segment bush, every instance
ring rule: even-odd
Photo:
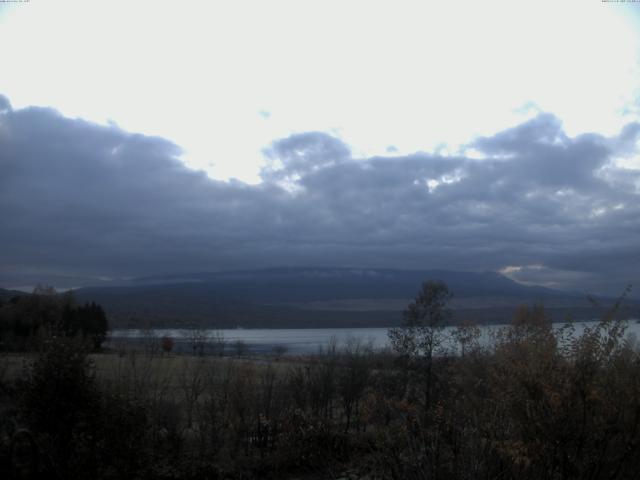
[[[175,343],[174,339],[171,337],[167,336],[163,336],[160,340],[161,347],[164,353],[169,353],[173,350]]]
[[[76,453],[85,449],[83,437],[91,437],[91,421],[100,411],[100,397],[96,386],[91,363],[87,357],[87,352],[83,344],[75,340],[63,337],[54,337],[46,345],[18,384],[19,405],[24,421],[38,437],[42,446],[50,455],[54,471],[68,478],[72,478],[78,465]],[[75,459],[73,470],[71,466],[71,459]]]
[[[59,336],[49,341],[30,367],[25,371],[24,378],[17,382],[17,389],[20,417],[31,433],[41,458],[48,461],[42,464],[42,472],[57,478],[133,478],[148,464],[147,416],[145,406],[128,401],[116,395],[101,391],[96,384],[93,363],[88,359],[86,346],[77,340]]]

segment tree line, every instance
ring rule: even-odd
[[[71,291],[59,295],[53,288],[39,286],[34,289],[33,294],[16,295],[4,302],[0,301],[0,350],[30,350],[37,349],[44,340],[55,335],[61,335],[71,337],[80,337],[89,343],[93,350],[99,350],[106,338],[108,327],[108,323],[104,309],[99,305],[93,302],[81,305],[77,304]]]

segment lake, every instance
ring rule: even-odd
[[[107,344],[155,342],[165,335],[171,337],[176,341],[175,351],[189,351],[194,343],[206,343],[206,351],[214,351],[222,342],[225,346],[225,352],[231,354],[240,348],[244,351],[257,354],[273,353],[277,348],[281,353],[292,354],[302,354],[315,353],[321,348],[327,348],[334,340],[339,348],[354,340],[369,344],[377,350],[389,346],[388,328],[316,328],[314,329],[211,329],[207,330],[169,329],[140,330],[136,329],[115,329],[110,334]],[[486,345],[490,340],[492,333],[504,325],[481,326],[481,342]],[[635,335],[640,339],[640,324],[635,320],[629,320],[627,332]],[[574,323],[578,336],[586,326],[594,326],[597,322]],[[445,334],[450,333],[453,327],[446,327]],[[554,328],[560,329],[564,324],[554,324]],[[455,348],[451,341],[449,348]]]

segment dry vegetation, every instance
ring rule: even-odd
[[[253,360],[163,353],[158,348],[144,351],[123,350],[108,354],[89,354],[77,340],[61,337],[48,339],[37,354],[2,355],[0,374],[0,472],[4,478],[132,478],[197,479],[236,478],[338,478],[349,474],[360,478],[403,479],[597,479],[636,478],[640,467],[640,354],[634,341],[625,336],[625,323],[615,317],[615,308],[597,325],[578,337],[568,327],[554,332],[541,307],[519,309],[511,325],[498,331],[490,346],[480,346],[474,325],[463,325],[454,333],[465,354],[452,356],[438,354],[439,324],[442,316],[421,317],[418,329],[397,331],[414,337],[395,337],[418,350],[396,348],[396,352],[376,352],[356,340],[339,349],[333,344],[323,352],[306,358]]]

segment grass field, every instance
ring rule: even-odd
[[[132,478],[195,479],[256,478],[287,479],[318,473],[320,478],[341,478],[346,470],[359,472],[358,478],[410,479],[447,478],[451,479],[494,478],[535,480],[543,478],[637,479],[640,457],[630,454],[640,442],[640,349],[636,340],[626,335],[625,322],[607,319],[575,336],[553,328],[540,310],[522,310],[512,325],[497,334],[490,349],[459,336],[468,346],[462,355],[439,356],[388,354],[356,344],[305,357],[281,356],[225,357],[124,349],[84,356],[76,339],[56,338],[42,354],[5,354],[0,356],[0,421],[0,456],[10,454],[15,439],[28,428],[38,449],[53,460],[42,468],[66,473],[59,478]]]

